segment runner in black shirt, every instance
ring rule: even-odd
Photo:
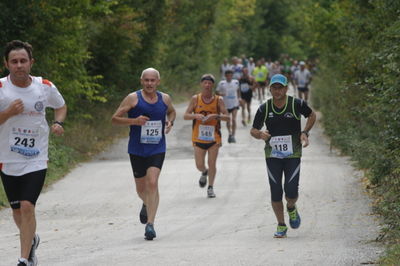
[[[245,127],[251,120],[251,102],[253,94],[254,84],[254,79],[250,76],[247,68],[243,68],[243,74],[239,81],[240,90],[241,98],[240,104],[242,109],[242,123]],[[246,120],[246,115],[245,113],[247,109],[247,118]]]
[[[295,204],[298,197],[298,190],[300,167],[300,160],[302,148],[308,146],[308,133],[316,120],[316,116],[306,102],[286,95],[288,89],[286,77],[280,74],[276,74],[271,78],[270,89],[273,98],[261,105],[258,109],[253,124],[250,134],[257,139],[261,139],[266,142],[265,149],[265,153],[270,186],[271,192],[272,206],[278,222],[278,226],[274,236],[278,238],[286,237],[287,228],[284,218],[284,211],[282,199],[284,190],[288,209],[290,226],[295,229],[300,226],[301,220]],[[306,116],[307,120],[304,130],[301,132],[301,115]],[[285,174],[285,181],[282,189],[282,177],[284,172]],[[261,130],[265,123],[266,130]]]

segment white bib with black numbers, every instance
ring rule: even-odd
[[[241,92],[245,93],[249,91],[250,89],[249,84],[247,83],[241,83],[240,86]]]
[[[140,142],[144,144],[158,144],[162,138],[162,121],[160,120],[156,120],[154,121],[147,121],[145,125],[141,126],[141,133]]]
[[[270,139],[269,143],[272,148],[271,155],[271,157],[278,158],[285,158],[290,156],[293,155],[293,150],[292,139],[291,135],[288,135],[284,136],[275,136]]]
[[[37,148],[40,138],[40,132],[39,128],[29,128],[21,126],[14,126],[10,128],[9,139],[10,151],[20,154],[28,158],[32,158],[36,157],[40,154],[40,150]]]
[[[208,141],[213,141],[215,140],[214,136],[215,126],[203,125],[199,125],[199,133],[198,138],[199,140]]]

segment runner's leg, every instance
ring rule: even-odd
[[[309,92],[307,89],[304,93],[304,99],[307,103],[308,99]]]
[[[246,110],[246,106],[247,102],[246,101],[242,99],[242,102],[240,102],[241,111],[242,119],[242,123],[245,127],[246,123],[246,113],[245,115]]]
[[[226,124],[227,126],[229,136],[230,135],[232,135],[232,126],[231,128],[232,122],[232,113],[227,114],[229,115],[229,119]]]
[[[203,173],[204,172],[207,170],[205,163],[205,158],[207,151],[207,150],[202,149],[196,146],[194,146],[194,154],[196,166],[199,171]]]
[[[156,214],[159,203],[159,198],[158,181],[161,170],[162,169],[160,169],[156,167],[150,167],[147,169],[147,173],[144,179],[146,188],[145,190],[146,198],[146,205],[148,217],[148,223],[153,224],[155,219]]]
[[[36,230],[35,207],[31,202],[23,200],[24,201],[20,201],[20,227],[19,225],[20,230],[21,258],[28,258],[32,245],[32,240],[34,236]]]
[[[248,115],[248,120],[247,120],[249,124],[251,120],[251,99],[250,97],[250,102],[246,102],[246,104]]]
[[[268,158],[266,159],[271,195],[271,204],[278,223],[283,224],[285,223],[284,216],[284,211],[282,199],[283,195],[282,183],[283,169],[282,159],[272,158]]]
[[[145,178],[143,177],[141,178],[134,178],[136,186],[136,191],[139,197],[143,202],[146,206],[146,191]]]
[[[208,164],[209,168],[208,172],[209,180],[209,185],[212,186],[214,185],[215,178],[217,169],[216,168],[217,158],[219,150],[219,144],[216,144],[214,145],[208,149]]]
[[[235,136],[236,126],[237,128],[236,120],[238,109],[234,109],[232,112],[232,122],[231,131],[231,135]]]
[[[300,159],[298,158],[291,158],[289,159],[284,159],[285,161],[284,171],[285,175],[285,182],[284,186],[285,196],[287,203],[287,208],[291,208],[295,207],[295,203],[297,202],[298,196],[299,179],[300,173]]]

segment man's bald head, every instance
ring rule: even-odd
[[[145,74],[149,73],[150,74],[155,74],[158,79],[160,79],[160,75],[159,71],[154,68],[148,68],[144,70],[143,70],[141,75],[141,79],[143,79]]]

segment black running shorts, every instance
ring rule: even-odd
[[[244,100],[248,103],[250,103],[253,95],[252,90],[248,90],[247,92],[241,92],[241,98]]]
[[[204,150],[207,150],[216,144],[216,142],[207,143],[193,142],[193,145]]]
[[[266,158],[267,169],[268,173],[272,201],[277,202],[282,201],[283,191],[285,192],[286,197],[293,199],[298,198],[298,191],[300,171],[300,158],[286,158],[282,159],[276,158]],[[285,179],[284,184],[282,189],[282,179],[284,173]]]
[[[310,90],[309,89],[307,85],[306,87],[298,87],[297,89],[302,92],[306,92]]]
[[[12,209],[20,209],[20,201],[26,200],[30,202],[35,205],[38,198],[43,187],[45,179],[47,169],[41,170],[25,174],[21,176],[15,176],[7,175],[0,171],[2,181],[8,200]]]
[[[238,106],[231,108],[227,109],[228,113],[232,113],[234,110],[238,110],[239,108],[239,106]]]
[[[158,154],[152,155],[148,157],[144,157],[131,154],[129,154],[130,158],[130,160],[133,172],[135,178],[140,178],[145,176],[148,168],[153,167],[159,168],[161,171],[165,157],[165,153],[160,153]]]

